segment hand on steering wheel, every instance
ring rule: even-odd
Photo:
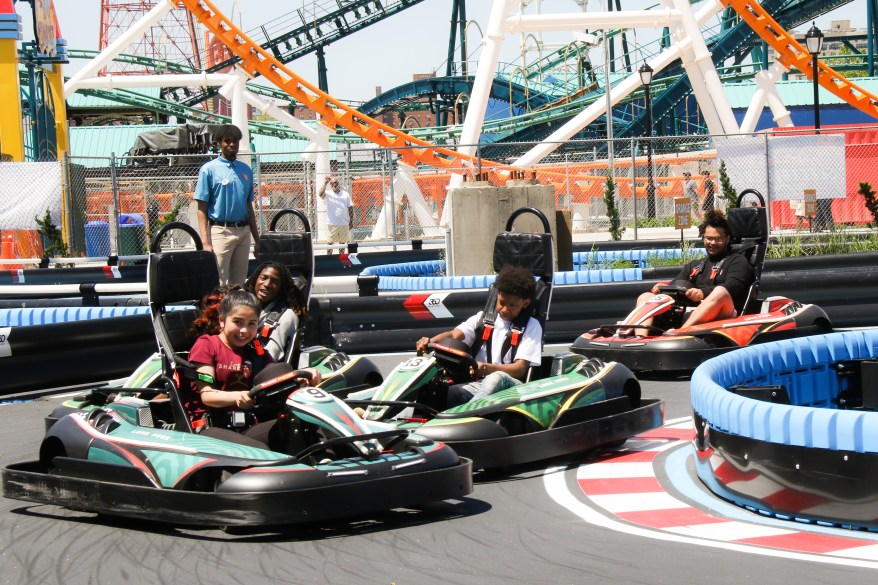
[[[254,387],[246,394],[255,402],[283,392],[290,392],[302,386],[307,383],[312,383],[314,377],[312,370],[294,370],[274,378],[261,383]]]
[[[689,296],[688,292],[694,290],[699,290],[692,287],[688,287],[677,285],[657,285],[659,295],[660,294],[665,294],[674,298],[676,303],[680,304],[684,304],[685,299]]]
[[[439,362],[456,373],[464,375],[469,375],[471,379],[477,379],[479,368],[479,364],[469,353],[442,345],[441,343],[428,343],[426,349],[432,352]]]

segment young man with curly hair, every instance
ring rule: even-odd
[[[471,347],[476,343],[482,343],[474,358],[478,362],[477,381],[449,387],[448,406],[452,407],[473,400],[479,399],[521,383],[525,379],[529,367],[540,365],[542,349],[542,327],[537,320],[529,316],[536,291],[536,284],[533,276],[527,269],[516,266],[506,266],[499,273],[496,280],[497,295],[496,308],[497,316],[489,340],[477,339],[477,331],[482,330],[484,311],[480,311],[452,330],[441,333],[431,338],[421,337],[415,346],[419,352],[425,350],[428,343],[436,343],[448,337],[462,341]],[[522,320],[523,332],[515,336],[514,329]],[[516,337],[514,344],[509,341]]]

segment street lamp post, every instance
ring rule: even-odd
[[[819,86],[818,79],[819,75],[818,56],[821,51],[824,40],[824,34],[816,27],[816,23],[812,22],[812,26],[807,32],[805,36],[806,47],[812,58],[812,75],[815,135],[820,133],[820,111],[818,90]],[[831,208],[831,199],[818,197],[815,221],[812,226],[815,231],[834,227]]]
[[[653,176],[652,153],[652,147],[650,138],[652,134],[652,128],[651,83],[653,76],[653,70],[648,63],[644,63],[639,70],[641,81],[645,88],[646,128],[647,176],[647,217],[652,218],[656,218],[656,205],[655,188]]]
[[[819,71],[818,66],[818,56],[822,49],[824,38],[823,33],[816,27],[816,23],[812,23],[812,27],[808,31],[805,36],[806,47],[812,58],[812,76],[814,97],[813,101],[814,105],[814,119],[815,133],[819,134],[820,126],[820,118],[818,89],[819,85],[818,80]]]

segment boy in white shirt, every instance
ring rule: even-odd
[[[452,330],[438,334],[432,338],[424,337],[417,341],[416,349],[423,352],[429,343],[435,343],[449,337],[463,341],[471,347],[476,343],[480,345],[474,357],[478,364],[477,381],[449,388],[448,407],[456,406],[520,384],[525,379],[529,367],[540,365],[542,349],[542,328],[539,322],[530,316],[530,307],[536,292],[536,284],[531,273],[525,268],[507,265],[499,273],[495,283],[498,291],[496,306],[496,321],[492,324],[484,316],[484,311],[480,311]]]

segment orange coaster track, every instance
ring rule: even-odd
[[[812,59],[811,54],[772,18],[757,2],[748,0],[721,0],[732,8],[754,31],[778,53],[778,61],[787,68],[794,67],[809,78],[813,79]],[[878,97],[853,83],[822,62],[818,61],[818,83],[824,88],[854,107],[873,117],[878,118]]]
[[[209,0],[179,0],[185,7],[242,61],[237,65],[251,76],[261,75],[303,105],[321,116],[321,122],[330,128],[342,127],[379,146],[394,149],[401,157],[403,162],[412,165],[418,163],[459,173],[478,168],[479,164],[483,167],[502,168],[501,164],[481,159],[480,164],[475,157],[437,146],[409,135],[399,130],[386,125],[363,114],[321,91],[296,74],[250,39],[215,7]]]

